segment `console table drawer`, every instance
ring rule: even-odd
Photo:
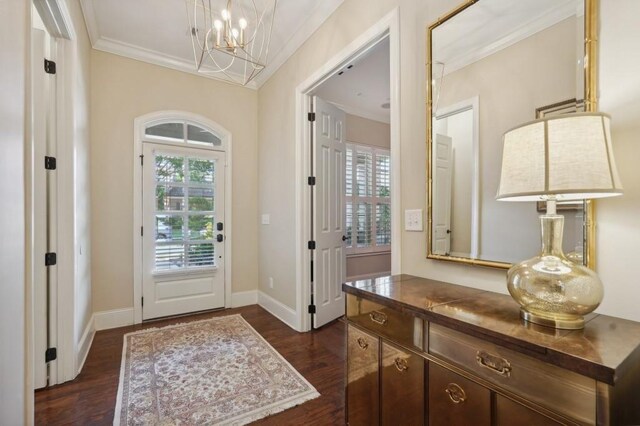
[[[596,406],[596,384],[595,380],[537,360],[483,340],[434,324],[430,324],[428,348],[429,353],[468,371],[506,390],[511,391],[533,402],[585,424],[595,424]]]
[[[377,303],[366,299],[361,298],[347,293],[346,306],[346,313],[349,320],[361,326],[387,338],[392,341],[410,347],[423,348],[423,330],[424,324],[423,320]]]

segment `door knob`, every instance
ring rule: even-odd
[[[225,237],[221,234],[217,234],[217,238],[216,236],[217,242],[223,242],[224,238]]]
[[[342,237],[342,241],[346,241],[347,237],[343,235]]]
[[[218,231],[223,231],[223,224],[222,222],[218,222],[216,225],[217,232]]]
[[[450,228],[449,230],[448,228],[446,231],[447,234],[450,234],[451,232]]]

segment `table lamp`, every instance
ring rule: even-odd
[[[566,258],[562,249],[564,216],[556,214],[556,201],[589,199],[621,195],[623,191],[615,164],[611,143],[610,126],[610,116],[600,113],[574,113],[539,119],[519,126],[505,133],[500,181],[496,199],[503,201],[546,201],[547,207],[546,214],[540,216],[542,235],[542,251],[538,256],[514,265],[508,270],[507,285],[509,293],[521,305],[521,315],[526,321],[562,329],[580,329],[584,327],[584,316],[597,308],[603,299],[603,285],[595,272]]]

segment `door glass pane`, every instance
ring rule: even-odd
[[[213,188],[203,188],[193,187],[189,189],[189,211],[214,211],[214,192]]]
[[[212,215],[189,215],[189,239],[194,240],[198,240],[213,239],[214,230],[213,225],[214,220]]]
[[[215,160],[210,160],[189,158],[189,180],[194,183],[212,183],[215,169]]]
[[[155,155],[155,174],[158,182],[184,182],[184,158],[170,155]]]
[[[145,135],[152,138],[165,140],[183,142],[184,140],[184,123],[164,123],[145,128]]]
[[[188,267],[194,267],[215,266],[215,252],[213,243],[202,243],[198,244],[193,244],[189,245],[188,256]]]
[[[164,244],[157,244],[155,254],[155,270],[166,270],[183,268],[185,263],[185,245],[182,243],[168,244],[162,243]]]
[[[216,136],[212,133],[208,131],[197,126],[191,125],[189,124],[187,127],[187,138],[188,142],[197,144],[219,146],[221,145],[221,139]]]
[[[182,216],[176,215],[156,215],[156,241],[178,240],[177,241],[183,240],[183,229],[184,221]]]
[[[184,210],[184,189],[185,188],[161,184],[156,186],[156,207],[157,211],[180,211]]]

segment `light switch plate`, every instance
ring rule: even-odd
[[[405,210],[405,231],[412,231],[423,232],[423,218],[422,209],[417,209],[413,210]]]
[[[263,214],[262,217],[261,223],[264,225],[269,225],[270,223],[270,215],[268,214]]]

